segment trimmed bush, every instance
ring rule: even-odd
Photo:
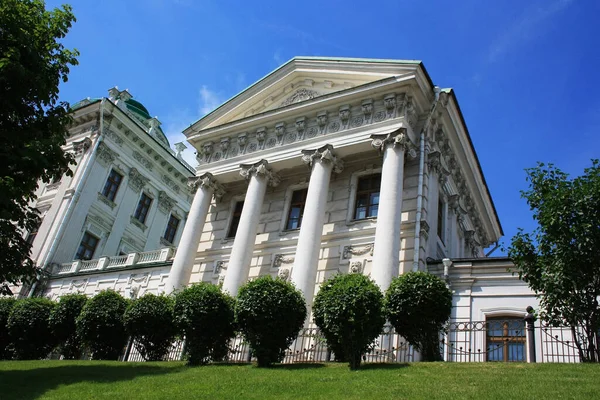
[[[452,305],[452,293],[443,281],[434,275],[424,272],[410,272],[394,278],[386,294],[386,301],[387,315],[390,322],[395,328],[397,333],[401,335],[421,353],[423,361],[441,361],[439,335],[450,316]]]
[[[10,340],[7,324],[10,313],[16,301],[14,297],[0,297],[0,360],[6,360],[12,358],[12,353],[9,348]]]
[[[236,319],[239,329],[249,343],[253,353],[257,357],[259,367],[268,367],[273,363],[282,361],[286,350],[296,338],[299,331],[302,327],[307,315],[306,304],[302,295],[292,284],[280,279],[274,279],[270,276],[263,276],[248,282],[239,289],[236,305]]]
[[[65,359],[77,359],[81,358],[81,341],[76,331],[76,320],[88,299],[84,294],[68,294],[62,296],[50,315],[49,320],[50,328],[60,348],[61,353]]]
[[[185,352],[189,365],[201,365],[209,362],[222,360],[227,354],[229,340],[235,335],[234,324],[234,317],[233,298],[223,293],[218,286],[205,282],[201,282],[188,287],[175,295],[174,312],[176,323],[180,331],[185,337]]]
[[[92,359],[99,360],[117,360],[123,349],[127,340],[127,335],[124,326],[123,319],[123,315],[128,305],[128,301],[115,291],[107,290],[99,293],[90,299],[86,303],[76,321],[76,331],[82,342],[92,352]]]
[[[137,299],[129,305],[124,315],[124,320],[126,331],[134,341],[136,349],[146,361],[161,361],[167,354],[172,346],[177,331],[174,321],[174,301],[172,297],[164,296],[159,296],[148,293]]]
[[[27,298],[29,299],[18,300],[13,307],[8,319],[8,332],[10,337],[12,350],[16,359],[25,360],[43,359],[49,354],[53,347],[54,342],[49,325],[49,317],[56,304],[47,298]]]
[[[315,323],[324,335],[330,348],[336,355],[336,359],[348,361],[351,369],[356,369],[360,367],[362,355],[368,351],[374,341],[381,333],[385,323],[384,304],[384,298],[378,286],[369,278],[361,274],[346,274],[344,275],[337,275],[322,283],[319,292],[315,298],[313,309]]]

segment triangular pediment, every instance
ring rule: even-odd
[[[212,112],[195,123],[188,129],[196,131],[202,130],[298,103],[312,100],[319,97],[346,90],[394,76],[398,77],[415,74],[421,62],[415,61],[355,59],[333,58],[303,58],[293,59],[228,101]]]

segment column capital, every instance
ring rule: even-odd
[[[221,198],[225,193],[224,187],[217,181],[211,173],[207,172],[199,176],[191,177],[188,180],[188,185],[192,190],[192,192],[196,192],[199,188],[203,188],[208,189],[213,191],[214,195],[217,200]]]
[[[441,153],[438,151],[432,151],[428,153],[427,158],[427,165],[429,169],[430,172],[440,173],[442,167],[441,160]]]
[[[453,195],[448,196],[448,206],[456,215],[459,211],[460,207],[460,195],[456,194],[451,194]]]
[[[272,170],[268,165],[268,161],[263,159],[253,164],[240,164],[240,175],[246,179],[249,180],[252,175],[262,177],[266,177],[270,186],[275,187],[280,183],[280,179],[279,175]]]
[[[315,161],[319,161],[325,164],[332,164],[333,172],[338,173],[342,172],[344,165],[343,160],[335,156],[333,152],[333,146],[329,144],[315,150],[302,150],[302,161],[311,167],[313,166]]]
[[[413,147],[407,132],[406,128],[401,128],[396,131],[386,134],[377,134],[371,135],[372,142],[372,146],[380,151],[384,151],[389,144],[393,147],[398,147],[402,150],[409,151],[414,148]]]

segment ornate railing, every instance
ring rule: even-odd
[[[91,260],[78,260],[68,263],[59,264],[54,267],[53,273],[57,275],[70,274],[74,273],[125,267],[129,266],[150,264],[169,261],[174,257],[174,249],[169,247],[147,252],[135,253],[130,253],[126,255],[107,257],[103,257]]]

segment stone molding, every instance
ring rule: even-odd
[[[326,164],[332,164],[333,172],[338,173],[342,173],[344,166],[343,160],[335,156],[333,152],[333,145],[328,144],[316,150],[302,150],[302,161],[308,165],[312,168],[315,162],[320,162]]]
[[[301,88],[294,93],[283,101],[280,105],[281,107],[296,103],[312,99],[321,95],[316,91],[304,88]]]
[[[212,189],[214,194],[215,199],[220,200],[225,193],[225,189],[214,177],[211,173],[207,172],[200,176],[194,177],[190,177],[188,180],[188,185],[192,190],[193,194],[200,188]]]
[[[79,141],[73,142],[73,148],[75,156],[79,156],[83,154],[91,147],[92,143],[91,139],[87,137]]]
[[[142,154],[134,150],[132,154],[134,159],[138,161],[141,164],[147,169],[151,171],[153,170],[153,163],[142,155]]]
[[[240,175],[247,180],[253,175],[264,177],[268,180],[268,185],[274,187],[278,186],[280,182],[280,178],[279,175],[270,169],[268,165],[268,161],[263,159],[253,164],[240,164]]]

